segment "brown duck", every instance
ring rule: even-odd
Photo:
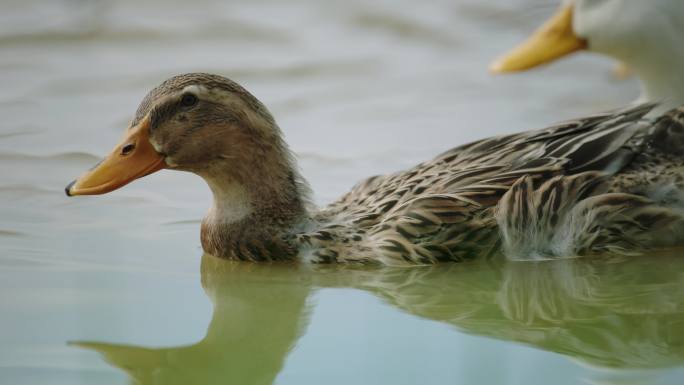
[[[653,121],[643,118],[654,106],[649,104],[574,120],[543,129],[485,139],[458,147],[405,171],[366,179],[331,205],[317,211],[309,202],[307,187],[273,117],[257,99],[235,82],[217,75],[194,73],[172,77],[150,92],[141,103],[124,139],[102,162],[66,187],[67,195],[101,194],[120,188],[131,181],[164,168],[192,172],[202,177],[213,191],[214,203],[202,222],[201,239],[204,251],[219,257],[249,261],[300,260],[317,263],[429,264],[450,261],[460,261],[502,252],[510,258],[534,259],[608,252],[627,254],[684,244],[684,109],[674,110]]]

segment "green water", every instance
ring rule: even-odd
[[[485,72],[488,61],[519,40],[555,8],[555,2],[458,0],[410,1],[193,1],[4,1],[0,6],[0,366],[0,384],[283,384],[681,384],[684,378],[682,358],[684,261],[675,251],[628,259],[589,259],[531,263],[489,261],[430,267],[364,270],[355,268],[235,264],[202,257],[198,222],[209,206],[209,189],[193,175],[162,171],[106,196],[71,199],[63,195],[64,186],[114,146],[143,95],[167,76],[186,71],[214,71],[239,81],[270,107],[284,132],[320,205],[336,198],[365,176],[406,168],[460,143],[486,136],[547,125],[555,121],[624,104],[638,95],[634,80],[619,82],[610,77],[610,61],[586,54],[527,75],[493,78]]]
[[[171,274],[137,269],[103,271],[97,268],[34,269],[34,281],[19,284],[33,288],[3,302],[3,310],[13,315],[3,328],[2,383],[109,384],[312,384],[316,383],[469,384],[539,384],[612,383],[677,384],[684,373],[684,260],[673,252],[628,259],[576,259],[536,263],[483,261],[447,266],[367,269],[231,263],[204,255],[200,272]],[[4,269],[2,292],[17,285],[22,269]]]

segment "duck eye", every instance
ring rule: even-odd
[[[187,93],[182,96],[181,101],[181,105],[185,107],[191,107],[198,103],[198,99],[196,95],[189,93]]]

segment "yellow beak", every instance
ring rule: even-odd
[[[560,8],[558,12],[538,29],[530,38],[490,64],[489,70],[494,73],[498,73],[520,71],[535,67],[542,64],[547,63],[576,51],[587,47],[587,41],[576,36],[572,28],[573,8],[571,4]]]
[[[104,160],[72,182],[66,187],[65,191],[68,196],[81,195],[90,195],[103,194],[117,189],[136,179],[152,173],[164,168],[166,164],[163,156],[155,151],[149,140],[149,119],[144,119],[141,123],[130,129],[123,141],[117,145]]]

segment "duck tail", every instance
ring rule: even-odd
[[[628,255],[640,254],[642,250],[675,246],[683,241],[684,217],[681,210],[639,195],[620,193],[607,193],[591,197],[579,203],[566,218],[554,238],[555,252],[559,254],[572,255],[581,255],[606,252],[615,254]]]

